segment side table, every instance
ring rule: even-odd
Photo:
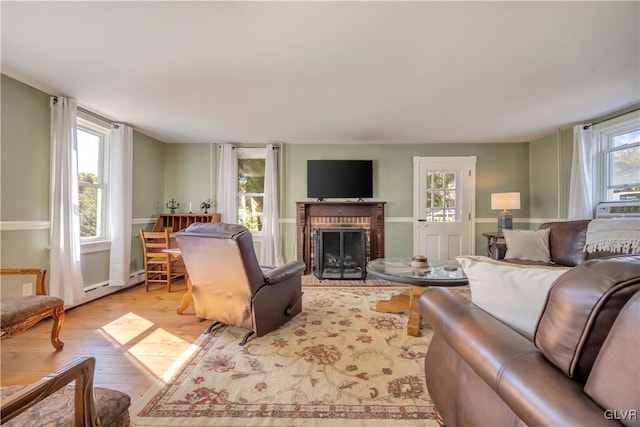
[[[488,241],[487,244],[487,256],[491,257],[490,249],[489,249],[491,244],[496,243],[501,239],[505,239],[504,238],[503,234],[496,232],[485,232],[481,234],[483,235],[482,236],[486,237]]]

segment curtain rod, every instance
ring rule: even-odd
[[[586,124],[583,126],[583,130],[585,130],[589,127],[608,121],[637,111],[640,111],[640,107],[623,113],[595,122]]]
[[[278,150],[281,148],[280,144],[282,143],[273,143],[273,145],[272,149],[277,150]],[[230,144],[232,149],[236,149],[238,147],[234,146],[236,145]],[[225,144],[218,144],[218,148],[223,148],[221,147]],[[261,147],[246,147],[249,148],[263,148]]]
[[[120,123],[110,120],[98,114],[86,109],[81,107],[77,107],[77,110],[83,113],[103,121],[116,126],[120,124]]]

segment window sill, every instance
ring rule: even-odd
[[[91,242],[81,243],[81,254],[92,253],[98,252],[109,251],[111,246],[111,241],[99,241],[97,242]]]

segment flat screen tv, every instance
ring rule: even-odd
[[[373,197],[373,160],[307,160],[307,197],[321,200],[328,198],[356,198],[360,199]]]

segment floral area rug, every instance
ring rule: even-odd
[[[359,286],[398,286],[398,283],[391,282],[386,280],[375,278],[370,276],[363,280],[345,280],[319,279],[312,274],[302,276],[302,285],[305,286],[317,286],[315,285],[344,287]]]
[[[431,334],[431,330],[423,326],[423,337],[411,337],[406,334],[407,315],[378,313],[374,310],[377,299],[386,299],[404,289],[400,287],[304,287],[303,312],[279,329],[259,338],[251,338],[243,348],[238,344],[247,330],[228,326],[201,337],[174,365],[130,410],[133,426],[363,426],[436,426],[435,412],[426,389],[424,373],[424,360]]]

